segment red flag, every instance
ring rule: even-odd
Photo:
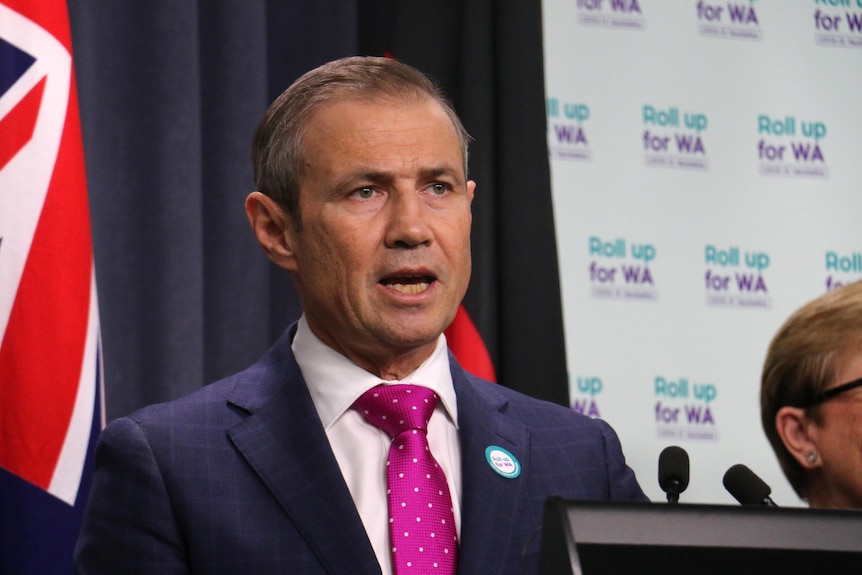
[[[99,326],[82,140],[73,66],[68,12],[65,0],[0,0],[0,467],[71,506],[75,504],[82,481],[94,420],[101,425],[103,410],[100,405]]]
[[[493,364],[484,342],[476,327],[463,305],[460,305],[455,318],[445,332],[448,345],[464,369],[475,375],[490,381],[496,381],[496,376]]]

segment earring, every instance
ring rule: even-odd
[[[806,456],[806,460],[809,464],[813,464],[817,461],[818,457],[818,453],[815,451],[810,451]]]

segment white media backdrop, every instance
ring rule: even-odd
[[[762,364],[771,336],[794,309],[836,285],[862,278],[862,0],[543,0],[548,130],[572,407],[610,422],[620,435],[627,458],[652,501],[665,500],[657,482],[657,460],[662,448],[676,443],[690,452],[691,480],[682,502],[735,503],[720,482],[726,468],[743,462],[770,484],[778,505],[802,505],[783,476],[759,423],[759,383]]]

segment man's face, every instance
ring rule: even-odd
[[[291,265],[311,329],[322,341],[370,371],[388,379],[405,376],[401,368],[414,370],[433,348],[437,337],[451,322],[468,286],[471,270],[470,233],[474,182],[467,182],[457,133],[443,109],[430,98],[412,102],[338,102],[327,104],[310,117],[304,137],[304,150],[299,199],[302,229],[289,228],[294,257]]]

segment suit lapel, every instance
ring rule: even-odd
[[[258,365],[246,372],[245,378],[254,378],[246,384],[238,383],[230,403],[249,412],[250,416],[226,432],[239,452],[272,493],[305,540],[312,552],[329,573],[381,573],[377,561],[298,367],[290,351],[291,329]],[[460,573],[501,573],[510,570],[511,546],[524,544],[517,536],[517,527],[525,505],[524,490],[529,472],[529,432],[522,426],[508,423],[503,413],[507,399],[492,388],[479,393],[454,359],[450,356],[454,386],[457,395],[462,465],[461,543],[458,569]],[[486,459],[485,452],[489,446],[501,447],[515,456],[521,464],[521,475],[511,480],[496,473]]]
[[[507,400],[501,394],[480,392],[468,383],[466,374],[452,359],[453,380],[458,400],[458,415],[461,443],[462,471],[461,546],[459,552],[459,573],[501,573],[510,571],[512,566],[505,563],[513,557],[511,546],[524,544],[515,536],[525,503],[524,492],[530,467],[529,454],[529,433],[523,426],[508,424],[503,413]],[[486,449],[491,446],[501,447],[516,457],[521,465],[521,474],[515,478],[503,477],[493,470],[486,458]],[[519,556],[521,549],[517,549],[514,556]]]
[[[359,516],[334,456],[297,364],[289,350],[291,337],[284,337],[276,346],[278,353],[272,353],[253,372],[254,384],[239,385],[231,403],[251,412],[250,416],[229,430],[228,434],[239,452],[267,486],[303,537],[311,550],[329,573],[380,573],[379,566]],[[259,391],[276,390],[273,395],[262,397]],[[245,395],[245,390],[255,390],[252,395]]]

